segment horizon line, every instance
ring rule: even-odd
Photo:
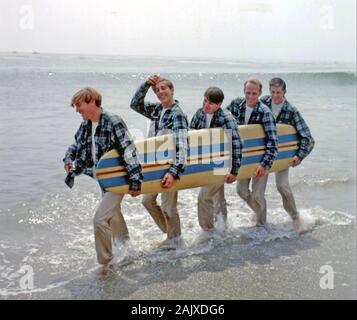
[[[222,57],[204,56],[200,57],[196,56],[168,56],[137,54],[130,54],[108,53],[89,53],[65,52],[67,53],[59,52],[49,52],[43,51],[43,52],[35,50],[33,51],[22,51],[12,50],[10,51],[0,51],[0,54],[34,54],[57,55],[67,55],[90,56],[117,56],[121,57],[144,58],[172,59],[183,59],[204,60],[208,60],[225,61],[230,60],[238,62],[261,63],[265,62],[278,63],[282,62],[289,63],[325,63],[356,64],[357,61],[345,60],[321,60],[305,59],[297,60],[279,59],[281,60],[273,59],[258,59],[252,60],[244,59],[240,59],[232,57]]]

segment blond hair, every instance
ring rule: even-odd
[[[262,85],[262,84],[257,78],[251,77],[247,79],[244,84],[244,91],[246,88],[246,86],[248,83],[253,84],[259,86],[260,91],[262,91],[263,86]]]
[[[80,90],[73,95],[71,101],[71,106],[74,107],[79,103],[83,102],[88,103],[94,100],[97,107],[101,107],[102,97],[100,93],[95,89],[90,87],[85,87]]]

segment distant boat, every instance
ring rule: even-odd
[[[40,52],[35,51],[33,52],[31,53],[33,54],[40,54]]]

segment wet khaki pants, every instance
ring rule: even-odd
[[[112,238],[120,238],[124,240],[129,238],[129,235],[126,223],[121,212],[121,202],[124,195],[120,195],[108,192],[103,195],[102,200],[95,214],[93,221],[94,225],[95,245],[98,262],[101,264],[106,264],[113,258],[112,249]]]
[[[158,193],[144,194],[143,196],[142,203],[148,211],[156,223],[163,232],[167,234],[167,239],[172,239],[177,237],[181,235],[180,219],[178,214],[177,207],[178,191],[172,192],[165,192],[161,193],[161,207],[157,203]]]
[[[225,186],[223,183],[220,188],[218,190],[214,198],[215,214],[216,215],[222,215],[224,221],[226,222],[227,220],[227,212],[228,214],[227,207],[227,203],[225,197]]]
[[[268,178],[268,174],[264,176],[259,178],[252,178],[241,180],[237,182],[237,192],[239,196],[243,199],[256,214],[256,221],[257,225],[264,225],[266,222],[267,211],[267,207],[265,197],[265,192]],[[252,180],[252,191],[249,190],[249,185]]]
[[[212,231],[214,228],[214,217],[217,209],[217,207],[221,208],[225,206],[224,192],[224,184],[216,184],[218,185],[213,185],[201,187],[198,197],[198,217],[199,223],[202,229],[206,231]],[[224,204],[219,202],[223,200]],[[223,199],[222,196],[222,188],[223,190]]]
[[[285,169],[287,170],[280,171],[275,173],[275,176],[276,186],[278,190],[282,197],[284,209],[288,212],[292,219],[296,218],[299,214],[297,210],[294,197],[291,189],[289,183],[289,168]]]

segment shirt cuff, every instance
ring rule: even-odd
[[[68,164],[72,163],[72,160],[69,158],[63,158],[63,160],[64,164]]]
[[[169,173],[176,179],[179,179],[180,177],[180,175],[183,171],[183,165],[171,165],[168,172]]]
[[[141,182],[137,181],[130,181],[129,186],[129,190],[132,191],[140,191],[141,189]]]

